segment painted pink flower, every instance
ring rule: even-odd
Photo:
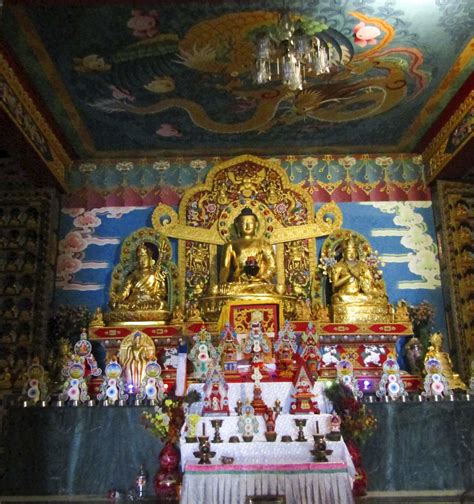
[[[162,123],[157,131],[156,129],[156,134],[160,136],[167,137],[180,137],[183,135],[182,134],[176,127],[172,125],[167,123]]]
[[[380,29],[374,26],[367,25],[363,22],[361,22],[355,26],[353,32],[354,40],[355,44],[359,45],[360,47],[364,47],[369,44],[370,45],[374,45],[377,43],[376,38],[381,35]]]
[[[285,203],[281,202],[275,206],[275,211],[281,214],[283,214],[286,212],[287,208]]]
[[[140,38],[152,38],[158,34],[157,19],[158,21],[159,15],[156,10],[152,10],[148,12],[137,10],[132,10],[132,16],[127,23],[127,27],[133,30],[133,35]]]
[[[75,252],[79,252],[85,249],[87,245],[86,241],[84,240],[79,232],[69,232],[66,236],[60,243],[60,249],[66,252],[74,253]]]
[[[77,259],[71,257],[67,255],[61,255],[58,259],[57,268],[57,272],[59,276],[70,275],[77,272],[81,269],[82,263]]]
[[[93,214],[87,212],[82,215],[74,219],[74,225],[79,228],[94,228],[100,226],[101,222],[101,220]]]

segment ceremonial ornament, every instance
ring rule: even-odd
[[[305,362],[309,373],[313,380],[316,380],[318,376],[318,372],[321,361],[321,356],[319,348],[319,337],[312,322],[308,322],[306,331],[302,333],[301,338],[299,355],[301,359]]]
[[[430,343],[431,343],[425,356],[425,370],[427,369],[426,366],[429,360],[435,359],[439,362],[440,372],[446,380],[450,390],[460,389],[461,390],[467,390],[466,386],[463,382],[458,374],[453,372],[453,366],[449,354],[442,350],[443,341],[443,337],[441,333],[437,332],[430,335]]]
[[[251,404],[254,409],[254,413],[257,415],[263,415],[268,409],[262,398],[261,380],[263,377],[258,366],[255,366],[251,375],[251,379],[254,380],[253,399]]]
[[[107,401],[107,403],[113,404],[118,401],[127,401],[128,397],[125,390],[125,384],[122,375],[122,366],[116,361],[112,361],[106,365],[104,372],[105,376],[100,388],[99,394],[97,394],[97,399],[100,401]]]
[[[41,402],[46,404],[51,398],[48,394],[47,379],[47,375],[43,367],[39,362],[39,358],[34,357],[32,363],[28,368],[26,374],[26,380],[23,389],[23,396],[27,404],[37,404]]]
[[[299,367],[296,372],[293,381],[295,392],[292,396],[295,400],[295,401],[291,403],[290,410],[290,414],[301,414],[320,413],[319,409],[313,399],[316,396],[311,392],[314,385],[314,381],[309,373],[305,363],[301,360]]]
[[[270,442],[274,442],[277,436],[276,427],[276,421],[278,417],[282,410],[281,404],[279,400],[276,400],[273,408],[269,408],[263,413],[263,417],[265,422],[266,430],[265,434],[266,440]]]
[[[208,371],[208,373],[204,387],[204,397],[203,415],[223,415],[221,414],[230,415],[228,396],[228,387],[223,374],[217,366]]]
[[[88,394],[88,389],[85,377],[85,366],[78,355],[73,355],[71,360],[63,370],[63,374],[66,379],[62,388],[62,392],[58,397],[60,401],[68,402],[71,401],[75,404],[79,402],[84,403],[90,400],[90,396]]]
[[[161,375],[161,367],[156,360],[151,360],[146,365],[144,371],[144,376],[141,384],[139,396],[138,397],[140,400],[159,401],[163,400],[164,396],[164,384]]]
[[[199,333],[195,334],[193,337],[194,344],[191,349],[188,355],[188,359],[192,362],[194,368],[194,372],[193,376],[203,381],[206,379],[208,373],[219,361],[220,354],[218,349],[216,349],[212,342],[212,336],[203,325]]]
[[[379,387],[376,393],[377,397],[381,398],[387,396],[393,399],[397,399],[400,397],[405,397],[408,395],[402,380],[400,372],[400,368],[393,354],[389,354],[383,365],[383,373],[379,383]]]
[[[120,346],[119,357],[120,362],[123,368],[124,379],[129,393],[136,394],[140,391],[145,374],[145,368],[150,359],[155,359],[156,348],[153,341],[150,336],[140,331],[135,331],[123,339]]]
[[[424,381],[424,390],[422,393],[423,396],[429,398],[434,397],[435,399],[445,397],[451,394],[452,391],[446,378],[442,373],[442,366],[439,360],[433,357],[425,361],[425,367],[426,375]]]
[[[221,364],[223,367],[224,371],[236,371],[239,352],[241,351],[241,347],[238,341],[236,333],[228,321],[220,335],[220,341],[218,351],[221,357]]]
[[[278,336],[273,345],[278,365],[280,376],[292,377],[294,368],[293,360],[298,348],[296,340],[296,335],[293,330],[291,323],[286,320],[284,327],[278,332]]]
[[[80,362],[88,366],[89,374],[95,377],[99,377],[102,373],[102,369],[98,368],[96,360],[92,352],[92,346],[91,342],[87,338],[87,334],[86,329],[82,329],[81,335],[79,340],[75,343],[74,348],[74,354],[79,357]]]
[[[198,464],[211,464],[211,458],[215,457],[215,452],[211,450],[209,439],[207,436],[199,436],[199,450],[194,452],[193,453],[196,458],[200,458]]]
[[[252,366],[256,366],[263,365],[265,361],[265,357],[271,357],[271,344],[269,338],[263,331],[261,325],[261,318],[262,314],[258,311],[254,311],[252,314],[251,325],[250,330],[242,346],[242,350],[245,357],[248,359]]]
[[[239,432],[242,436],[243,440],[246,442],[252,441],[254,434],[257,434],[259,432],[258,421],[254,414],[254,409],[251,404],[247,401],[245,405],[242,408],[242,412],[239,418],[237,423]]]
[[[359,388],[358,382],[354,375],[353,370],[353,365],[349,360],[343,359],[338,362],[336,366],[337,374],[337,381],[348,387],[356,398],[360,398],[363,396],[363,392]]]
[[[337,413],[333,411],[331,419],[331,428],[330,432],[326,435],[326,438],[331,441],[339,441],[341,438],[341,434],[340,430],[341,426],[341,419]]]
[[[314,441],[314,448],[310,451],[313,455],[316,462],[328,462],[327,456],[332,454],[333,450],[327,449],[327,445],[323,434],[317,434],[313,435]]]
[[[298,428],[298,434],[296,440],[296,441],[301,442],[305,442],[306,440],[305,436],[304,435],[304,428],[306,424],[307,420],[305,419],[298,418],[294,419],[295,423]]]

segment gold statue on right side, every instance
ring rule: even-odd
[[[374,266],[365,258],[372,253],[370,248],[366,244],[365,257],[359,251],[360,245],[352,234],[348,234],[338,245],[341,253],[340,259],[327,267],[329,280],[332,285],[331,310],[333,321],[337,323],[360,322],[393,322],[393,308],[388,301],[385,285],[381,276]]]
[[[430,337],[430,345],[424,359],[425,364],[431,358],[438,360],[441,366],[443,376],[445,377],[449,385],[452,390],[458,389],[467,390],[467,386],[463,382],[458,374],[453,372],[453,365],[449,353],[442,350],[443,338],[442,334],[439,332],[435,332]]]

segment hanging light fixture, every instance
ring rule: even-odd
[[[256,39],[256,68],[255,81],[259,84],[264,84],[270,81],[280,81],[291,90],[301,90],[309,77],[315,77],[341,68],[352,59],[353,53],[352,43],[343,34],[332,28],[328,27],[311,35],[304,29],[301,19],[294,23],[289,11],[286,9],[279,14],[275,30],[260,32]]]

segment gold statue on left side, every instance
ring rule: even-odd
[[[144,242],[138,246],[136,251],[137,259],[137,267],[127,277],[125,282],[119,291],[111,294],[110,298],[111,306],[114,309],[121,306],[131,309],[139,308],[145,303],[151,303],[155,309],[168,309],[167,300],[167,279],[159,261],[155,261],[151,251]]]
[[[112,277],[109,302],[111,310],[105,316],[107,323],[130,324],[137,321],[146,321],[163,323],[171,319],[172,306],[170,306],[171,292],[174,292],[172,277],[172,266],[168,257],[170,248],[168,244],[163,241],[156,243],[150,242],[141,242],[136,248],[135,252],[126,255],[126,260],[122,259],[120,264],[115,268]]]
[[[449,353],[442,350],[443,338],[442,334],[439,332],[435,332],[430,337],[430,345],[424,359],[425,364],[431,358],[438,360],[441,366],[443,376],[445,377],[449,385],[452,390],[458,389],[467,390],[467,386],[463,382],[458,374],[453,372],[453,365]]]

